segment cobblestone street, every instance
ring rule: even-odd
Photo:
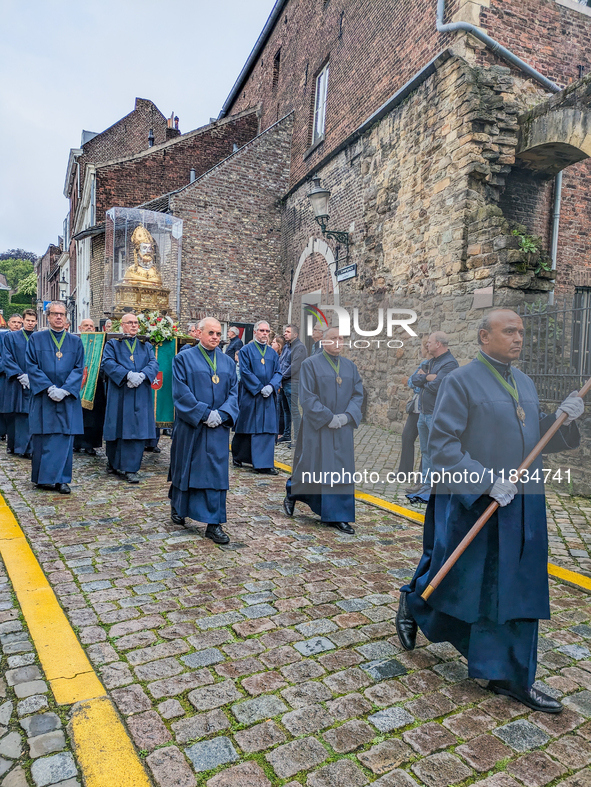
[[[3,566],[0,559],[0,641],[2,649],[0,692],[0,784],[4,787],[27,787],[30,783],[36,786],[75,787],[80,784],[77,765],[65,734],[68,721],[63,709],[57,705],[42,672],[37,655]]]
[[[568,707],[557,717],[531,712],[515,701],[489,693],[479,682],[468,679],[466,666],[451,646],[424,642],[411,654],[400,651],[393,624],[399,588],[412,573],[420,553],[421,526],[358,502],[356,536],[338,535],[298,509],[292,521],[281,510],[285,478],[262,478],[245,469],[232,470],[228,508],[231,545],[221,548],[202,537],[203,530],[178,528],[168,519],[167,480],[169,439],[161,439],[162,455],[146,454],[139,487],[105,474],[105,459],[75,455],[71,497],[34,490],[29,480],[30,463],[4,456],[0,460],[0,484],[83,646],[120,713],[156,784],[162,787],[305,785],[312,787],[354,787],[372,783],[384,787],[444,787],[478,781],[485,787],[536,787],[551,783],[580,787],[591,786],[591,598],[581,591],[551,580],[553,620],[541,622],[539,681]],[[550,497],[564,560],[580,560],[585,506]],[[2,642],[7,657],[7,634],[24,636],[10,627],[16,615],[7,599],[3,607]],[[41,687],[34,692],[42,703],[46,695]],[[31,713],[51,711],[42,704]],[[33,781],[39,787],[56,782]],[[1,785],[22,786],[6,779]]]

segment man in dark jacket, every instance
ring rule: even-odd
[[[488,680],[492,691],[512,697],[536,711],[560,713],[562,704],[534,687],[539,619],[550,619],[550,608],[547,567],[548,548],[542,456],[533,461],[522,481],[517,481],[516,470],[562,411],[568,418],[546,447],[545,453],[577,448],[580,436],[574,420],[584,412],[583,400],[571,394],[551,415],[542,412],[532,379],[510,365],[519,358],[523,342],[522,318],[510,309],[496,309],[482,320],[478,333],[480,350],[474,360],[449,374],[441,387],[433,415],[429,444],[437,486],[426,510],[422,558],[410,584],[402,588],[396,625],[404,649],[413,650],[418,626],[429,640],[450,642],[467,660],[470,677]],[[428,600],[422,598],[423,591],[493,499],[500,505]]]
[[[305,345],[299,340],[299,328],[294,324],[285,326],[284,335],[285,340],[290,349],[290,365],[282,370],[282,387],[284,394],[284,402],[288,408],[291,422],[291,439],[294,443],[297,439],[301,420],[298,395],[300,368],[302,363],[307,357],[307,351]]]
[[[419,389],[419,410],[418,429],[422,460],[422,468],[423,484],[426,485],[430,483],[431,462],[428,450],[428,440],[437,394],[445,376],[458,367],[458,363],[448,348],[449,341],[447,335],[441,331],[436,331],[430,335],[426,344],[426,350],[431,357],[426,369],[420,368],[411,376],[412,387]]]
[[[240,338],[239,329],[232,325],[228,330],[228,336],[229,342],[224,351],[232,360],[237,361],[236,354],[244,345]]]

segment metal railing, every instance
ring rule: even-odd
[[[547,306],[533,312],[526,307],[520,310],[525,330],[524,344],[521,358],[518,365],[534,381],[540,400],[546,402],[561,402],[572,390],[579,390],[591,374],[591,293],[587,292],[575,293],[572,306],[567,308],[566,302],[562,307]]]

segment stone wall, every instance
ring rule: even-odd
[[[462,364],[474,356],[476,326],[483,311],[472,308],[475,290],[495,286],[495,304],[517,304],[545,297],[552,284],[545,271],[535,272],[535,265],[518,247],[518,239],[511,234],[516,220],[525,218],[502,212],[501,195],[515,161],[518,116],[540,93],[502,67],[474,68],[458,57],[441,60],[437,71],[405,101],[319,171],[323,184],[332,190],[330,228],[351,230],[351,262],[358,262],[359,277],[339,285],[340,305],[359,309],[360,323],[366,330],[377,326],[377,309],[414,309],[418,313],[417,334],[441,328],[449,334],[452,350]],[[352,355],[359,366],[369,393],[368,419],[383,426],[400,429],[408,393],[406,380],[417,364],[420,339],[398,334],[405,348],[359,350]],[[286,200],[284,286],[289,290],[289,277],[310,237],[319,233],[313,221],[306,185],[294,191]]]
[[[288,187],[292,116],[280,121],[190,185],[170,197],[170,212],[184,220],[181,285],[181,319],[183,323],[210,315],[224,322],[254,322],[258,319],[266,319],[275,326],[278,320],[281,285],[281,197]]]

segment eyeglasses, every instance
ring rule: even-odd
[[[270,329],[258,329],[258,332],[269,333],[270,333]]]
[[[51,311],[47,313],[50,315],[62,317],[66,318],[66,313],[64,312],[59,312]]]

